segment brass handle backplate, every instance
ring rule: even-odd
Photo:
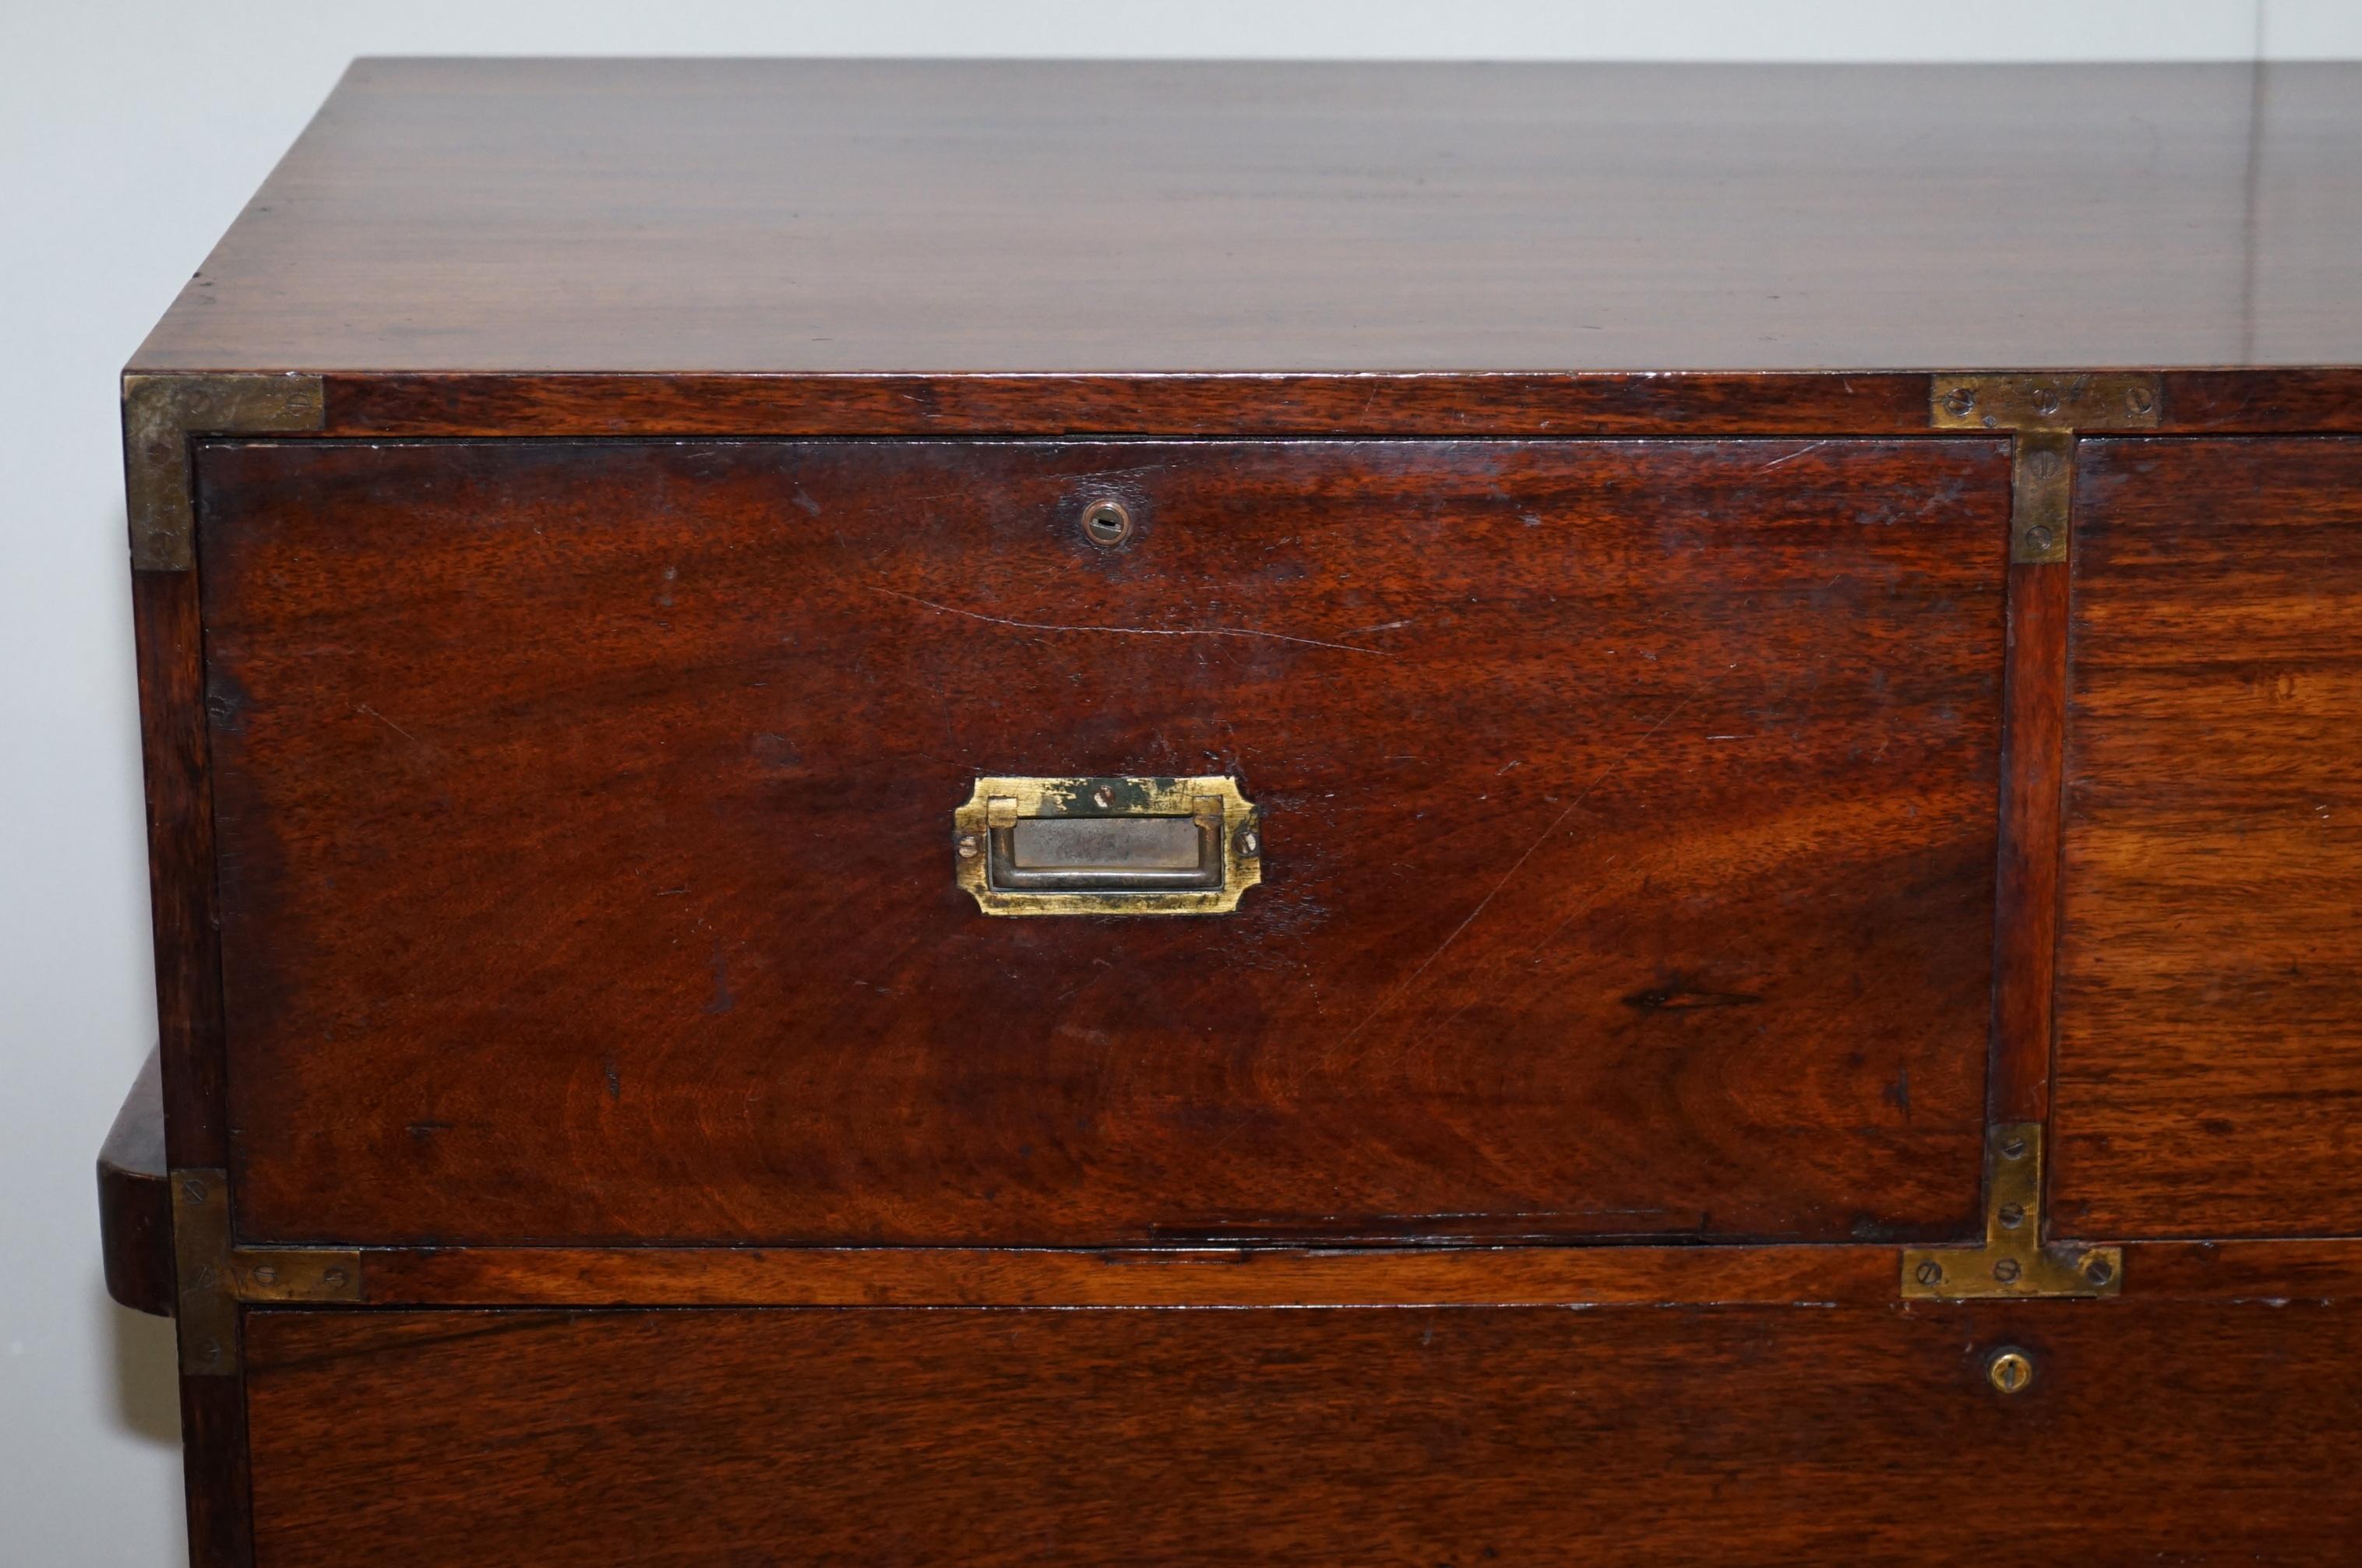
[[[980,778],[954,817],[955,877],[986,914],[1210,914],[1233,911],[1244,890],[1261,881],[1261,835],[1257,812],[1231,777],[1188,778],[1084,777]]]

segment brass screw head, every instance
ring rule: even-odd
[[[2025,1217],[2023,1206],[2016,1203],[2005,1203],[1999,1208],[1996,1216],[2000,1224],[2005,1229],[2015,1230],[2023,1224]]]
[[[2089,1283],[2095,1286],[2103,1286],[2114,1277],[2114,1266],[2109,1259],[2101,1255],[2094,1255],[2085,1260],[2082,1268],[2082,1273]]]
[[[2051,548],[2054,538],[2051,529],[2044,525],[2036,525],[2028,528],[2025,536],[2026,547],[2035,552],[2047,552]]]
[[[1973,410],[1976,404],[1975,393],[1971,388],[1965,386],[1956,386],[1948,392],[1943,400],[1946,410],[1955,417],[1964,417]]]
[[[964,859],[974,859],[979,855],[980,849],[977,838],[973,834],[966,834],[958,838],[956,847],[958,856]]]
[[[1237,841],[1239,852],[1243,856],[1253,857],[1259,854],[1259,835],[1253,830],[1246,830],[1240,834]]]
[[[1106,786],[1100,786],[1093,791],[1091,798],[1093,804],[1103,810],[1111,807],[1113,801],[1112,790]]]
[[[2057,414],[2061,404],[2060,395],[2057,387],[2047,382],[2036,386],[2031,398],[2032,406],[2038,414],[2046,417]]]
[[[2155,398],[2151,390],[2146,386],[2136,385],[2127,390],[2126,403],[2129,411],[2136,415],[2146,415],[2155,407]]]
[[[1994,1279],[2005,1285],[2013,1283],[2019,1277],[2022,1271],[2020,1264],[2016,1259],[2004,1257],[1993,1264],[1992,1273]]]
[[[1988,1381],[1994,1389],[2005,1395],[2023,1393],[2034,1379],[2034,1367],[2029,1356],[2021,1350],[2012,1347],[1997,1351],[1988,1359],[1985,1369]]]
[[[340,1288],[348,1283],[349,1278],[348,1271],[341,1267],[331,1267],[325,1271],[323,1277],[325,1285],[333,1288]]]
[[[203,1181],[193,1177],[184,1179],[181,1185],[181,1190],[183,1197],[188,1202],[203,1202],[206,1197],[206,1187]]]
[[[1924,1260],[1915,1267],[1915,1275],[1917,1283],[1924,1286],[1934,1286],[1942,1281],[1944,1274],[1941,1264],[1933,1260]]]
[[[2028,1144],[2025,1137],[2014,1136],[2003,1141],[2000,1147],[2000,1152],[2004,1158],[2014,1161],[2024,1157],[2028,1151]]]
[[[256,1283],[267,1286],[273,1284],[277,1278],[277,1272],[275,1266],[267,1264],[258,1266],[252,1270],[252,1277]]]

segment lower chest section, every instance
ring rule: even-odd
[[[2354,1106],[2361,1101],[2362,443],[2353,438],[2060,437],[2046,515],[2070,541],[2013,564],[2013,442],[1985,434],[1872,440],[215,440],[198,445],[194,670],[208,796],[224,1169],[204,1171],[218,1259],[182,1247],[181,1286],[223,1292],[191,1406],[232,1560],[274,1568],[384,1550],[441,1562],[1795,1562],[1836,1555],[1981,1564],[2068,1529],[2085,1561],[2345,1561],[2362,1413]]]
[[[2129,1302],[2009,1306],[1229,1310],[867,1310],[257,1316],[249,1327],[258,1565],[345,1562],[395,1543],[420,1568],[465,1563],[1786,1563],[1838,1558],[1981,1565],[2025,1534],[2071,1530],[2080,1562],[2346,1562],[2361,1516],[2349,1477],[2362,1462],[2362,1319],[2351,1306]]]

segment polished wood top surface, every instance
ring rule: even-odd
[[[803,373],[1734,370],[2362,365],[2362,65],[1882,67],[617,61],[361,61],[133,360],[138,370],[552,371]]]

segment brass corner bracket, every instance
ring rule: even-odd
[[[171,1171],[170,1179],[176,1285],[175,1312],[182,1368],[186,1375],[225,1375],[237,1373],[240,1364],[238,1308],[246,1302],[347,1304],[363,1301],[359,1253],[352,1249],[237,1249],[232,1244],[226,1172],[217,1169],[189,1168]]]
[[[2124,1285],[2122,1248],[2046,1245],[2041,1241],[2044,1129],[2039,1122],[2003,1123],[1989,1129],[1985,1162],[1986,1240],[1981,1247],[1911,1249],[1902,1254],[1901,1294],[1905,1300],[1958,1300],[2021,1297],[2101,1297],[2119,1295]]]
[[[193,496],[189,446],[192,436],[316,431],[326,427],[325,382],[317,374],[170,375],[129,373],[123,378],[122,395],[126,490],[134,570],[188,570],[193,569]]]
[[[2155,429],[2160,422],[2163,396],[2161,378],[2154,373],[2115,372],[2079,374],[1943,374],[1932,378],[1931,425],[1937,429],[2005,432],[2014,435],[2011,560],[2016,563],[2059,562],[2067,558],[2075,441],[2080,432]]]

